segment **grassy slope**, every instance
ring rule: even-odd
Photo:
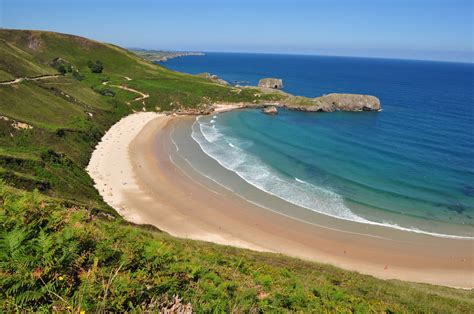
[[[192,303],[195,309],[251,310],[300,309],[324,308],[331,311],[383,311],[387,310],[462,311],[472,306],[472,292],[405,283],[383,281],[330,267],[275,255],[254,253],[200,242],[178,240],[164,234],[148,232],[125,224],[118,216],[112,222],[100,218],[104,212],[116,215],[101,199],[84,169],[95,145],[107,129],[121,117],[144,107],[141,103],[126,104],[137,95],[101,83],[107,79],[112,84],[124,84],[151,95],[145,104],[146,110],[173,110],[181,106],[194,107],[204,106],[214,101],[254,101],[254,90],[246,89],[237,94],[234,90],[197,77],[171,71],[143,60],[131,53],[116,46],[99,43],[78,37],[47,32],[0,30],[0,80],[57,73],[49,64],[58,56],[66,60],[84,75],[84,81],[75,80],[71,75],[39,81],[27,81],[9,86],[0,86],[0,115],[33,125],[32,130],[16,130],[9,121],[0,119],[0,176],[8,187],[2,188],[0,220],[1,230],[0,309],[38,309],[39,305],[49,310],[54,303],[60,307],[99,309],[97,301],[104,295],[103,280],[112,282],[104,308],[117,310],[151,306],[152,297],[177,293]],[[104,64],[103,74],[92,74],[87,67],[88,60],[101,60]],[[94,90],[108,88],[117,92],[114,97],[100,95]],[[44,196],[32,197],[31,191],[37,188]],[[12,276],[16,269],[21,269],[18,275]],[[271,99],[279,96],[265,95]]]
[[[0,30],[0,41],[6,49],[0,49],[0,64],[0,73],[13,78],[26,76],[31,77],[58,73],[49,65],[57,57],[65,59],[85,77],[81,82],[68,74],[63,77],[34,81],[27,81],[13,85],[0,85],[0,115],[33,125],[32,131],[18,131],[11,127],[11,122],[0,120],[0,166],[6,171],[0,172],[0,176],[14,187],[31,189],[36,186],[46,194],[105,210],[106,208],[93,187],[89,177],[83,170],[95,145],[105,131],[121,117],[135,110],[144,110],[142,102],[126,103],[136,98],[136,94],[116,88],[102,85],[103,80],[113,85],[125,84],[150,95],[145,104],[146,110],[168,110],[177,109],[184,104],[188,107],[204,106],[214,101],[253,101],[253,91],[246,91],[238,95],[231,89],[200,78],[171,71],[139,58],[134,54],[115,46],[96,42],[79,37],[47,32]],[[100,74],[92,74],[86,64],[90,60],[101,60],[104,64],[104,71]],[[113,97],[103,96],[94,90],[111,89],[117,94]],[[59,153],[61,158],[47,156]],[[31,156],[21,155],[26,150]],[[27,169],[21,164],[28,164]],[[133,79],[128,81],[125,76]]]

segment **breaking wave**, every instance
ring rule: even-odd
[[[355,222],[387,227],[395,229],[440,237],[467,239],[473,239],[473,237],[443,234],[425,231],[412,227],[404,227],[392,223],[371,221],[352,212],[344,203],[343,197],[332,191],[317,186],[295,177],[290,178],[280,173],[269,166],[258,157],[251,154],[241,148],[253,144],[242,140],[224,135],[216,125],[215,116],[209,123],[198,117],[192,127],[192,138],[201,147],[202,151],[216,161],[225,168],[233,172],[248,183],[265,192],[295,205],[326,215],[336,218]]]

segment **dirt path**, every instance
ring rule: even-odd
[[[19,83],[23,81],[35,81],[53,78],[56,78],[63,75],[57,74],[55,75],[48,75],[37,77],[25,77],[17,78],[14,80],[4,82],[0,82],[0,85],[11,85]]]
[[[145,105],[145,101],[144,100],[150,97],[150,95],[128,87],[123,85],[111,85],[107,84],[109,83],[108,81],[101,83],[104,85],[114,87],[131,92],[138,94],[139,96],[132,100],[132,102],[143,101],[142,104]],[[131,81],[132,79],[125,77],[128,80],[126,81]],[[131,103],[126,103],[129,104]]]

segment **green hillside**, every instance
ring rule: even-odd
[[[58,75],[60,65],[67,69],[66,74],[55,77],[35,80],[25,80],[16,84],[0,85],[0,115],[33,126],[30,130],[18,130],[12,127],[12,121],[0,120],[0,176],[8,184],[18,188],[31,190],[37,188],[45,194],[96,208],[106,208],[93,187],[90,179],[84,170],[94,147],[106,130],[121,117],[139,110],[173,110],[181,108],[204,108],[215,101],[253,101],[255,91],[247,90],[238,93],[232,89],[201,78],[172,71],[144,60],[122,48],[85,39],[80,37],[49,32],[0,30],[0,66],[1,82],[21,77],[33,78],[46,75]],[[132,101],[138,94],[116,87],[123,85],[150,95],[145,101]],[[103,65],[103,73],[93,73],[87,64],[99,60]],[[266,95],[267,99],[278,96]]]
[[[48,32],[9,30],[0,29],[0,290],[0,312],[27,311],[156,311],[172,304],[175,294],[199,312],[279,312],[284,311],[349,312],[468,312],[474,305],[474,292],[426,285],[381,280],[328,266],[272,254],[264,254],[201,242],[176,239],[151,227],[135,226],[126,223],[101,199],[85,169],[93,149],[107,129],[122,117],[139,110],[168,111],[182,109],[205,109],[214,101],[251,102],[280,98],[279,94],[266,94],[255,100],[256,90],[227,87],[203,78],[175,72],[147,61],[121,48],[75,36]],[[135,100],[140,94],[122,89],[123,86],[150,96],[145,99]],[[14,83],[7,83],[19,78],[25,79]]]

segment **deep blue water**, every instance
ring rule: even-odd
[[[380,97],[383,112],[331,113],[305,113],[282,110],[277,116],[267,116],[256,110],[237,111],[199,119],[200,130],[207,140],[200,146],[210,155],[251,183],[265,191],[279,196],[299,205],[343,219],[393,224],[409,228],[418,228],[415,219],[459,225],[470,234],[474,228],[474,64],[377,59],[307,56],[211,53],[204,56],[188,57],[170,60],[162,65],[175,70],[190,73],[210,72],[232,83],[237,81],[242,85],[256,85],[261,77],[283,78],[285,91],[294,94],[313,97],[333,92],[369,94]]]

